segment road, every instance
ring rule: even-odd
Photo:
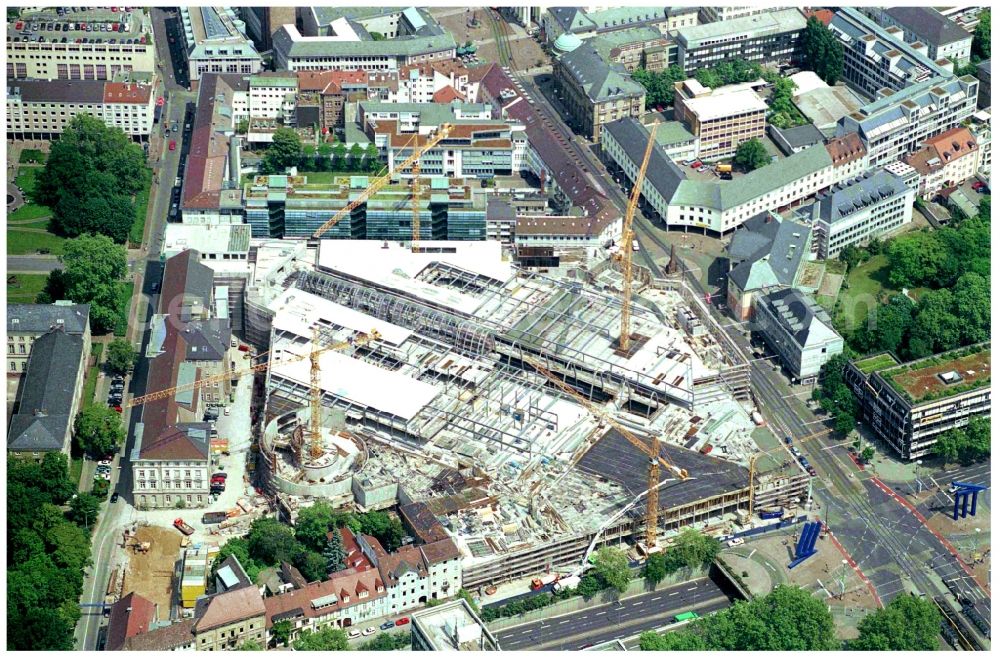
[[[39,273],[46,274],[61,267],[58,257],[54,255],[40,255],[18,256],[7,255],[7,273]]]
[[[178,168],[182,152],[187,153],[186,133],[171,133],[171,139],[184,140],[181,149],[170,152],[162,128],[176,120],[183,128],[186,104],[195,99],[195,95],[176,83],[170,71],[162,70],[162,63],[171,61],[164,24],[168,12],[154,7],[152,11],[160,81],[164,81],[167,94],[160,125],[155,125],[150,150],[150,162],[154,168],[154,179],[142,247],[130,253],[130,259],[135,261],[135,288],[127,336],[144,353],[149,334],[149,319],[158,302],[158,296],[151,291],[152,283],[160,281],[163,272],[159,257],[171,199],[171,190]],[[135,425],[141,418],[141,408],[126,409],[128,431],[125,449],[117,459],[119,467],[115,472],[111,490],[120,494],[120,500],[114,504],[106,503],[93,536],[93,567],[84,580],[84,602],[92,603],[102,601],[111,572],[117,564],[120,549],[116,543],[122,527],[136,519],[136,512],[131,502],[132,474],[129,460],[134,445]],[[105,621],[100,610],[85,609],[76,630],[77,649],[96,650],[100,628]],[[130,379],[131,395],[144,394],[148,362],[141,359]]]
[[[505,650],[574,650],[617,638],[625,638],[668,625],[676,614],[694,610],[703,615],[730,606],[730,600],[710,578],[701,578],[616,602],[607,603],[512,628],[501,630],[495,633],[501,648]]]

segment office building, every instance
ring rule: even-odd
[[[927,47],[927,54],[932,60],[945,59],[954,59],[962,66],[970,60],[973,35],[931,7],[900,6],[872,9],[879,13],[878,20],[881,25],[899,27],[903,32],[903,38],[910,43],[919,42]]]
[[[700,17],[703,23],[722,22],[730,21],[773,11],[773,9],[751,6],[708,6],[700,8]]]
[[[921,83],[913,85],[863,106],[858,112],[841,118],[837,127],[837,135],[842,136],[851,133],[858,133],[866,148],[870,167],[882,167],[918,149],[924,140],[960,125],[975,112],[979,84],[977,78],[967,75],[959,78],[936,77]]]
[[[902,31],[896,27],[883,28],[856,9],[845,7],[837,11],[830,25],[830,30],[842,41],[844,48],[843,80],[853,89],[864,95],[868,99],[878,99],[939,76],[949,77],[953,68],[952,63],[946,59],[928,57],[926,44],[906,42]]]
[[[7,82],[7,139],[26,140],[48,140],[57,139],[78,114],[87,114],[100,119],[111,128],[118,128],[135,140],[147,141],[153,125],[156,99],[153,86],[145,83],[126,83],[97,80],[21,80]]]
[[[753,329],[761,333],[769,347],[774,350],[795,383],[810,384],[816,382],[821,368],[831,358],[843,352],[844,340],[833,328],[829,315],[809,296],[793,288],[787,288],[756,296],[754,303]]]
[[[678,63],[688,75],[699,69],[712,67],[725,61],[737,58],[763,65],[775,65],[797,61],[801,54],[800,37],[806,26],[806,19],[799,9],[791,8],[765,12],[681,28],[677,32],[676,39],[678,46]]]
[[[991,416],[990,365],[990,343],[967,347],[901,364],[891,353],[882,353],[852,361],[845,370],[844,377],[859,403],[863,419],[878,436],[896,451],[903,460],[913,460],[932,454],[937,438],[946,431],[966,426],[971,416]]]
[[[585,44],[556,59],[553,72],[554,85],[565,95],[564,103],[570,115],[569,120],[574,129],[591,141],[599,141],[601,125],[625,117],[640,117],[645,110],[645,88],[632,80],[621,65],[606,63],[592,46]]]
[[[89,341],[85,345],[82,334],[70,334],[58,325],[33,341],[25,372],[20,397],[16,402],[8,430],[8,453],[11,457],[28,459],[40,462],[46,452],[61,452],[69,456],[74,423],[81,406],[82,391],[90,349]]]
[[[64,300],[50,305],[38,304],[8,304],[7,309],[7,374],[12,375],[24,373],[35,340],[58,327],[69,335],[82,336],[85,347],[91,346],[91,334],[89,322],[90,305],[78,305]]]
[[[922,147],[905,158],[904,162],[912,166],[920,175],[919,195],[923,200],[930,200],[943,189],[958,186],[974,176],[979,168],[980,156],[978,145],[970,130],[965,127],[958,127],[925,140]]]
[[[282,25],[272,36],[274,60],[276,69],[322,71],[331,69],[348,70],[397,70],[405,66],[455,58],[457,48],[453,35],[445,30],[424,9],[395,7],[326,7],[316,6],[302,9],[302,32],[293,24]],[[376,41],[375,32],[382,37]]]
[[[17,79],[57,80],[112,80],[125,73],[140,73],[152,75],[156,72],[154,36],[151,20],[145,8],[129,7],[129,11],[113,12],[108,8],[72,8],[60,16],[54,6],[23,11],[7,24],[7,82]]]
[[[246,7],[238,7],[239,15],[246,27],[246,33],[253,41],[258,51],[263,53],[272,50],[272,34],[283,24],[296,24],[296,10],[294,6],[256,6]]]
[[[252,74],[261,71],[263,67],[261,56],[245,33],[245,25],[237,16],[234,8],[198,7],[181,6],[179,11],[184,33],[189,79],[196,82],[206,73]]]
[[[812,224],[819,257],[823,259],[835,258],[847,245],[865,245],[872,237],[881,237],[896,230],[911,221],[915,193],[902,178],[884,170],[870,170],[861,177],[836,185],[828,192],[819,194],[814,204],[798,210],[797,214],[801,220]]]
[[[796,126],[783,129],[771,124],[767,125],[767,133],[785,156],[800,152],[812,146],[825,143],[825,136],[814,124],[808,123],[800,126]]]
[[[715,89],[706,88],[693,78],[682,82],[675,83],[674,118],[685,123],[699,142],[699,158],[713,160],[734,156],[739,145],[751,139],[764,137],[766,130],[766,118],[768,107],[753,89],[754,83],[723,86]]]
[[[542,15],[542,28],[549,44],[553,43],[565,34],[570,34],[584,40],[599,35],[607,35],[620,31],[643,27],[655,29],[664,36],[670,32],[683,27],[697,24],[697,7],[612,7],[590,12],[581,7],[549,7]]]
[[[594,48],[603,59],[610,64],[621,64],[627,72],[631,73],[641,66],[648,71],[660,71],[668,67],[668,46],[671,42],[661,33],[653,27],[638,27],[599,35],[587,40],[587,44]],[[559,48],[559,40],[557,40],[555,49]]]

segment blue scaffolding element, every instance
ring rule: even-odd
[[[816,521],[805,524],[796,546],[795,555],[795,559],[788,565],[788,569],[792,569],[816,553],[815,545],[820,533],[822,526],[821,521]]]
[[[975,518],[976,513],[978,493],[986,490],[988,486],[981,485],[962,482],[951,482],[952,487],[958,489],[953,493],[954,499],[953,519],[957,521],[959,518],[959,508],[961,504],[961,517],[966,518],[968,514]],[[971,511],[969,509],[969,498],[970,494],[972,498]]]

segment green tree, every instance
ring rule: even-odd
[[[125,374],[132,370],[138,358],[137,352],[129,341],[123,338],[116,338],[108,345],[108,349],[106,363],[108,368],[112,373]]]
[[[768,121],[779,128],[787,128],[802,125],[806,121],[793,103],[793,95],[796,85],[790,78],[778,77],[773,84],[772,88]]]
[[[991,440],[990,436],[991,418],[987,417],[971,417],[965,429],[966,444],[964,451],[960,452],[959,460],[965,464],[987,460],[991,453]]]
[[[275,566],[283,560],[293,564],[296,556],[304,546],[295,539],[294,532],[292,528],[272,518],[264,518],[253,521],[247,536],[249,556],[267,566]]]
[[[374,143],[369,143],[365,150],[364,156],[366,168],[369,172],[374,173],[378,172],[382,167],[382,162],[379,157],[379,152]]]
[[[955,305],[952,292],[946,289],[927,291],[919,300],[911,334],[915,337],[922,337],[929,343],[933,354],[955,348],[959,345],[961,326],[962,322],[953,312]]]
[[[238,651],[264,651],[263,647],[257,642],[251,640],[247,640],[235,649]]]
[[[59,504],[64,503],[77,493],[77,485],[69,480],[68,461],[67,456],[60,452],[46,452],[38,468],[38,473],[45,491],[50,495],[52,503]]]
[[[874,458],[875,452],[874,448],[872,446],[868,446],[862,451],[860,455],[862,462],[866,463],[870,463],[873,458]]]
[[[119,308],[124,286],[122,280],[127,272],[127,256],[124,246],[114,244],[110,238],[100,235],[93,236],[89,235],[66,241],[63,255],[59,258],[65,266],[64,271],[56,271],[49,275],[49,282],[56,278],[63,290],[63,295],[77,304],[90,304],[90,321],[94,334],[101,334],[111,331],[125,311]]]
[[[758,138],[751,138],[738,146],[732,162],[748,172],[755,170],[770,163],[770,156],[763,144]]]
[[[327,569],[328,562],[322,554],[307,549],[300,545],[300,549],[294,557],[293,563],[307,581],[312,582],[326,579],[330,573]]]
[[[142,148],[127,137],[120,129],[108,127],[103,121],[87,114],[81,114],[74,118],[63,132],[60,140],[52,144],[46,164],[36,177],[33,200],[53,210],[51,225],[56,232],[69,238],[88,233],[102,233],[120,244],[125,241],[135,216],[135,207],[131,197],[149,184],[150,176]]]
[[[336,522],[337,514],[328,501],[319,500],[311,506],[300,511],[295,523],[295,538],[301,542],[308,548],[317,552],[324,551],[327,546],[327,534],[336,528]]]
[[[391,516],[384,511],[374,511],[361,514],[357,517],[361,524],[360,530],[362,534],[375,536],[387,551],[394,552],[401,544],[402,539],[405,534],[401,521],[396,516]]]
[[[865,257],[865,253],[855,245],[851,244],[842,249],[838,256],[839,260],[847,265],[848,272],[854,269]]]
[[[334,530],[327,542],[323,556],[325,560],[325,567],[328,573],[333,573],[344,569],[346,566],[345,560],[347,555],[341,535],[338,530]]]
[[[69,519],[74,522],[89,529],[96,523],[101,501],[93,495],[88,493],[80,493],[70,501],[70,510],[68,514]]]
[[[822,366],[819,376],[820,387],[813,391],[813,398],[819,401],[821,407],[834,418],[834,432],[844,437],[852,431],[858,418],[857,405],[852,392],[843,379],[844,370],[849,359],[848,355],[842,353],[833,357]]]
[[[271,633],[276,643],[287,647],[293,629],[291,620],[286,619],[274,622]]]
[[[350,162],[349,166],[351,170],[358,171],[362,171],[365,151],[358,143],[354,143],[349,150],[349,158]]]
[[[373,41],[382,41],[386,40],[386,39],[385,35],[379,32],[370,32]]]
[[[343,171],[347,169],[347,164],[346,160],[347,154],[347,148],[345,144],[339,141],[333,148],[333,157],[334,169],[338,171]]]
[[[978,60],[987,60],[991,58],[991,13],[990,9],[983,9],[979,16],[979,22],[976,27],[973,35],[972,50],[972,58]]]
[[[302,143],[298,134],[293,128],[281,127],[274,132],[271,144],[268,148],[262,162],[262,168],[265,172],[275,174],[283,172],[288,168],[297,165],[302,154]]]
[[[411,635],[408,633],[396,633],[392,634],[384,633],[379,633],[376,637],[369,641],[362,644],[358,649],[362,651],[390,651],[406,649],[411,646]]]
[[[249,556],[249,541],[243,537],[235,537],[229,539],[220,549],[213,563],[212,571],[216,571],[221,564],[231,555],[235,555],[240,564],[244,569],[251,581],[255,582],[263,566]]]
[[[457,594],[460,598],[464,599],[468,604],[469,606],[477,615],[480,614],[480,609],[474,598],[470,592],[464,588],[460,588]]]
[[[686,629],[682,629],[665,634],[661,634],[651,631],[643,632],[639,637],[640,650],[645,651],[701,651],[708,650],[704,638],[695,632]]]
[[[593,572],[611,588],[620,593],[624,592],[627,588],[632,576],[628,563],[628,558],[624,551],[616,547],[606,546],[596,551],[593,555]]]
[[[93,457],[101,457],[113,453],[116,448],[120,447],[124,444],[126,435],[121,415],[113,409],[101,405],[89,404],[77,416],[74,428],[74,439],[78,447],[87,454]]]
[[[950,429],[940,434],[937,438],[933,448],[935,454],[945,463],[954,463],[958,461],[959,455],[959,449],[965,442],[964,432],[960,429]]]
[[[864,617],[858,625],[859,636],[848,643],[848,649],[863,651],[934,651],[939,649],[938,637],[942,620],[941,615],[935,604],[928,599],[912,595],[902,595],[896,597],[886,608],[876,610]]]
[[[348,639],[344,629],[327,626],[316,632],[305,630],[301,632],[298,639],[292,643],[292,648],[297,651],[345,651],[349,649]]]
[[[886,250],[889,272],[889,283],[897,288],[921,286],[935,280],[948,255],[942,242],[936,235],[926,231],[919,231],[899,236],[890,241]]]
[[[719,541],[694,529],[688,528],[679,534],[674,543],[666,552],[668,559],[668,564],[679,567],[698,568],[707,566],[713,561],[721,548]]]
[[[962,321],[960,329],[961,340],[962,344],[978,343],[988,340],[990,336],[990,329],[991,311],[990,307],[991,293],[990,281],[977,273],[969,272],[959,277],[953,289],[954,309],[956,316]]]
[[[813,16],[808,19],[806,27],[801,36],[801,44],[803,55],[803,67],[813,71],[829,85],[834,85],[842,74],[844,62],[844,47],[834,34],[817,18]]]
[[[666,557],[661,551],[650,555],[640,571],[640,574],[648,584],[655,586],[659,584],[668,574],[666,562]]]

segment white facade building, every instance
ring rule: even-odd
[[[108,82],[97,80],[20,80],[8,81],[7,98],[7,136],[13,139],[52,139],[62,133],[67,125],[79,114],[89,114],[101,120],[110,127],[121,129],[126,135],[138,140],[147,139],[152,129],[155,112],[156,97],[150,84]]]

